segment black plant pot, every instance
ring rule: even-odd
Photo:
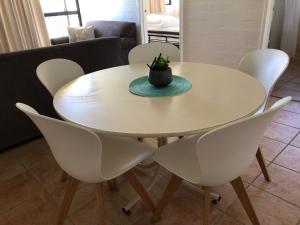
[[[168,70],[161,71],[151,70],[150,68],[149,76],[148,81],[149,79],[149,83],[157,87],[164,87],[168,85],[172,82],[173,78],[172,72],[171,68],[166,69]]]

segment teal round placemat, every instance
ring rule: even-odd
[[[168,86],[159,88],[152,85],[148,82],[148,76],[146,76],[140,77],[132,81],[129,86],[129,91],[134,94],[141,96],[148,97],[156,97],[173,96],[181,94],[185,92],[186,92],[192,88],[192,83],[184,78],[176,75],[173,75],[173,80]]]

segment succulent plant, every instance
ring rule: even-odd
[[[147,65],[151,70],[160,71],[164,71],[168,69],[169,69],[169,64],[170,62],[169,57],[164,58],[161,53],[160,53],[158,57],[155,57],[151,65],[147,64]]]

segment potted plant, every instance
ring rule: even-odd
[[[151,65],[147,64],[150,69],[149,73],[149,77],[148,79],[151,84],[157,87],[164,87],[168,85],[172,82],[173,77],[172,75],[172,71],[169,65],[170,62],[168,57],[166,58],[162,57],[162,56],[161,52],[158,57],[155,57]]]

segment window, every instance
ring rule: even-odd
[[[165,5],[172,5],[172,0],[165,0]]]
[[[44,14],[45,18],[46,24],[50,38],[54,38],[59,37],[66,36],[68,35],[67,28],[69,26],[82,26],[82,22],[79,4],[78,0],[40,0]]]

